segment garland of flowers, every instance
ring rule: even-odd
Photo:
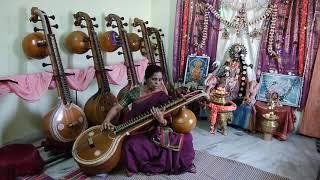
[[[225,19],[215,10],[213,6],[208,3],[207,4],[207,8],[218,20],[226,25],[226,26],[239,29],[240,28],[245,28],[249,26],[254,25],[265,19],[271,15],[273,11],[272,10],[272,6],[268,7],[263,15],[259,17],[252,21],[248,22],[240,23],[240,24],[236,22],[230,21],[229,21]],[[239,10],[239,12],[245,11],[244,10],[244,9]]]
[[[271,18],[271,22],[268,36],[268,40],[267,51],[272,58],[277,61],[278,61],[280,57],[279,56],[277,52],[275,51],[273,46],[274,44],[274,40],[276,25],[277,18],[278,12],[278,8],[274,5],[275,6],[271,6],[273,10],[272,13],[273,11]]]
[[[245,4],[245,10],[249,10],[265,7],[267,7],[269,3],[269,0],[260,0],[261,1],[265,1],[263,2],[259,2],[259,0],[255,0],[257,2],[253,3],[254,2],[248,3],[247,2],[245,3],[241,3],[235,4],[238,2],[234,0],[220,0],[220,1],[223,7],[224,6],[231,8],[233,10],[237,11],[242,8],[240,7],[235,7],[240,5],[238,4],[242,4],[241,5]],[[249,3],[251,6],[248,6]]]
[[[196,45],[198,53],[203,52],[206,43],[207,37],[209,18],[209,14],[212,13],[219,21],[223,23],[228,27],[239,29],[242,29],[252,25],[254,25],[266,19],[271,16],[271,22],[268,37],[268,46],[267,48],[268,54],[276,60],[278,60],[279,56],[277,52],[275,51],[273,47],[274,43],[274,38],[276,25],[278,10],[276,6],[277,5],[269,5],[269,7],[268,7],[263,15],[250,22],[242,21],[240,23],[226,20],[217,12],[211,4],[207,3],[206,6],[206,11],[204,15],[204,27],[202,32],[202,36],[201,43]],[[238,12],[242,13],[244,12],[240,12],[241,10]]]
[[[204,52],[206,40],[207,40],[208,25],[209,21],[209,11],[206,11],[204,17],[204,25],[202,33],[202,39],[200,44],[196,45],[198,53],[199,54],[201,53],[199,52]]]

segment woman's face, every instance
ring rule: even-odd
[[[160,72],[155,72],[151,77],[146,80],[146,83],[149,89],[152,90],[156,90],[160,88],[163,78],[162,80],[162,73]]]

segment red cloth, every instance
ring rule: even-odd
[[[42,147],[43,146],[45,151],[49,151],[48,150],[60,153],[63,153],[70,152],[72,148],[73,142],[62,142],[56,141],[52,139],[48,138],[47,138],[41,142]]]
[[[308,11],[308,0],[302,0],[301,3],[301,10],[299,20],[299,40],[298,55],[299,71],[299,75],[302,76],[304,72],[304,65],[305,53],[306,35],[306,31]]]
[[[183,80],[185,67],[186,63],[185,62],[186,57],[187,35],[188,24],[189,6],[189,0],[185,0],[184,3],[184,12],[183,23],[182,32],[181,52],[180,59],[179,76],[180,80]]]
[[[210,133],[215,133],[215,126],[217,118],[218,113],[221,111],[233,111],[237,109],[237,105],[234,102],[230,101],[230,105],[228,106],[221,105],[217,105],[213,103],[210,102],[208,105],[208,106],[210,109],[210,125],[211,123],[210,129]]]
[[[289,133],[293,131],[295,120],[296,122],[295,116],[291,107],[287,106],[283,106],[281,107],[276,107],[275,110],[275,114],[280,118],[276,121],[279,123],[279,126],[277,130],[274,135],[277,139],[282,140],[286,140],[288,136]],[[260,131],[260,125],[259,121],[262,119],[262,115],[268,112],[269,112],[268,106],[267,104],[263,102],[257,101],[255,104],[256,111],[257,111],[256,115],[257,125],[257,130]]]
[[[32,144],[11,144],[0,148],[0,180],[9,180],[14,179],[18,176],[20,176],[30,174],[35,174],[40,172],[43,168],[45,164],[38,151]]]

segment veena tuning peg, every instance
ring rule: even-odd
[[[33,31],[34,29],[34,32],[42,31],[44,30],[36,27],[34,27]]]
[[[93,57],[94,56],[86,55],[86,59],[89,59]]]
[[[51,65],[53,64],[47,63],[42,63],[42,67],[45,67]]]
[[[55,20],[55,16],[53,15],[47,17],[51,18],[49,19]]]
[[[53,25],[50,27],[53,27],[57,29],[58,29],[58,24]]]

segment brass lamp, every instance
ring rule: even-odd
[[[233,114],[232,111],[236,108],[235,104],[231,101],[228,100],[228,94],[225,89],[224,87],[218,87],[217,89],[213,91],[210,96],[211,96],[212,103],[216,105],[217,111],[217,122],[218,124],[221,128],[222,134],[225,135],[227,134],[227,126],[228,122],[231,122],[233,118]]]
[[[263,117],[261,121],[261,130],[264,134],[264,139],[267,140],[271,140],[273,135],[277,129],[279,125],[277,121],[279,118],[276,114],[275,116],[274,109],[275,105],[274,101],[272,101],[270,107],[269,105],[270,112],[263,114],[262,117]]]

